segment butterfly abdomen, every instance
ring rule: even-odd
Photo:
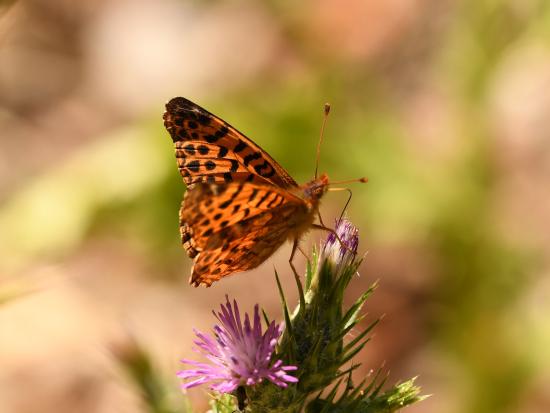
[[[317,211],[317,207],[309,210],[304,214],[299,217],[296,217],[295,222],[290,231],[287,237],[287,240],[292,242],[300,239],[310,230],[313,223],[315,219],[315,215]]]

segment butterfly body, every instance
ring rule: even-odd
[[[187,187],[180,211],[180,231],[184,248],[190,257],[195,260],[190,281],[195,286],[202,284],[209,286],[215,281],[231,274],[256,268],[270,256],[287,240],[295,241],[300,239],[312,226],[318,210],[320,200],[328,186],[328,177],[324,174],[300,187],[287,172],[261,148],[226,122],[184,98],[174,98],[166,106],[164,117],[165,125],[174,142],[178,167]]]

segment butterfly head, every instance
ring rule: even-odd
[[[323,174],[315,179],[303,185],[303,191],[305,199],[313,202],[317,202],[325,193],[327,191],[329,182],[327,174]]]

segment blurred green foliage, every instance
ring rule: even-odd
[[[186,399],[180,399],[178,404],[170,397],[173,393],[170,388],[161,375],[152,358],[144,348],[132,338],[129,337],[125,343],[111,346],[111,352],[115,360],[125,373],[128,379],[136,389],[141,396],[144,406],[149,413],[185,413],[192,412],[191,408]]]

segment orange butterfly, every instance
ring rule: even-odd
[[[277,250],[288,239],[294,242],[290,259],[291,263],[300,238],[311,227],[328,228],[313,223],[319,207],[319,201],[328,188],[328,177],[324,174],[301,186],[265,151],[226,122],[185,98],[177,97],[168,102],[163,118],[165,126],[174,141],[178,167],[187,187],[179,214],[182,242],[187,253],[194,261],[190,283],[196,287],[201,284],[208,286],[223,277],[231,274],[256,268]]]

